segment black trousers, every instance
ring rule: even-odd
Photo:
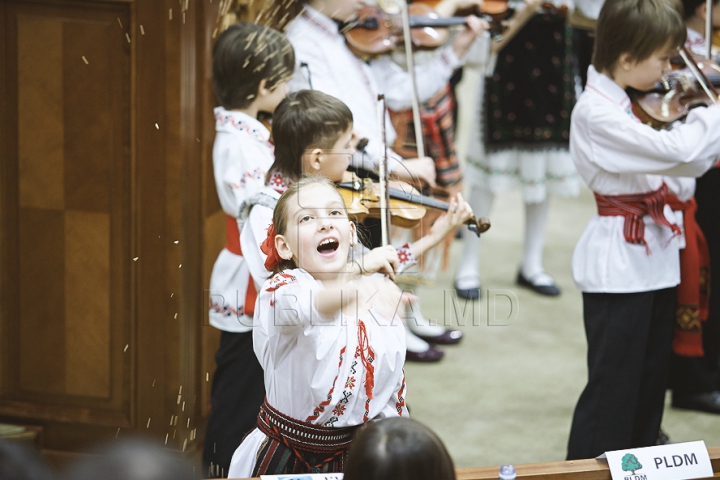
[[[211,403],[212,409],[209,417],[204,444],[203,459],[204,472],[208,472],[212,462],[212,476],[227,476],[228,470],[233,453],[240,444],[245,435],[257,426],[257,420],[260,408],[265,396],[263,371],[253,351],[252,332],[236,333],[222,331],[220,345],[216,355],[216,368],[213,378],[211,393]]]
[[[627,294],[583,293],[584,321],[588,346],[588,382],[578,401],[573,418],[568,448],[567,459],[593,458],[607,451],[655,445],[662,419],[675,312],[676,288],[661,290]]]

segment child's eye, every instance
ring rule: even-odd
[[[330,213],[331,216],[336,216],[344,214],[339,210],[332,210]]]
[[[310,215],[304,215],[300,220],[300,222],[304,222],[312,220],[312,216]]]

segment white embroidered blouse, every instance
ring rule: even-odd
[[[269,141],[270,132],[261,122],[242,112],[230,111],[218,106],[214,111],[216,122],[216,134],[213,150],[213,160],[214,176],[219,199],[224,212],[232,218],[237,218],[241,203],[264,186],[266,173],[274,161],[273,148]],[[220,253],[213,267],[210,282],[210,309],[209,318],[211,325],[221,330],[231,332],[246,332],[252,329],[252,316],[245,315],[245,305],[247,290],[251,281],[248,268],[244,258],[224,248]],[[254,306],[255,296],[247,299]]]
[[[405,357],[405,336],[403,323],[399,317],[386,318],[371,308],[369,317],[357,318],[339,313],[331,317],[321,315],[314,306],[313,295],[324,286],[301,268],[277,273],[266,282],[259,293],[255,311],[256,325],[253,331],[254,350],[264,370],[268,403],[284,414],[301,421],[331,427],[344,427],[362,424],[374,418],[408,415],[405,399],[406,391],[403,368]],[[260,430],[255,429],[245,439],[233,455],[228,477],[250,477],[259,448],[266,437]]]

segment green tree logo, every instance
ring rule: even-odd
[[[631,471],[631,475],[635,475],[635,471],[641,469],[642,467],[641,463],[638,460],[635,455],[628,453],[622,459],[622,471]]]

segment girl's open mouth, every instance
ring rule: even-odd
[[[317,251],[322,254],[328,254],[333,253],[339,248],[339,243],[337,239],[333,238],[327,238],[320,242],[317,248]]]

